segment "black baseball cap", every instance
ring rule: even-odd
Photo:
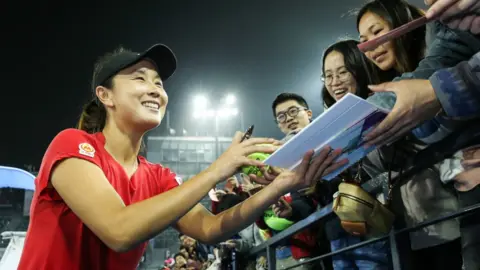
[[[159,75],[162,81],[166,81],[174,72],[176,69],[176,58],[172,50],[165,45],[161,44],[155,44],[142,53],[126,51],[117,54],[102,66],[100,70],[93,79],[93,92],[99,86],[122,70],[139,62],[144,59],[150,60],[156,67]]]

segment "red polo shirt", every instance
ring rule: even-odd
[[[67,129],[58,134],[54,139],[45,153],[39,173],[35,181],[36,188],[32,202],[30,222],[18,270],[66,270],[84,269],[93,270],[113,269],[117,270],[126,269],[131,270],[136,269],[147,243],[141,244],[128,252],[118,253],[109,248],[90,230],[83,223],[64,202],[55,189],[47,187],[54,165],[60,161],[72,157],[84,159],[100,167],[111,184],[123,200],[126,205],[141,201],[171,189],[179,185],[180,180],[170,170],[159,165],[150,163],[139,155],[139,167],[130,180],[123,169],[104,148],[105,138],[102,133],[91,134],[75,129]],[[89,199],[87,194],[84,199]]]

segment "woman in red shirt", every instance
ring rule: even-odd
[[[218,182],[231,176],[242,166],[249,165],[262,166],[261,162],[248,159],[248,155],[255,152],[272,153],[277,147],[258,145],[275,143],[274,139],[254,138],[241,142],[242,133],[236,134],[231,145],[210,167],[180,186],[181,181],[173,172],[138,155],[145,132],[158,126],[163,118],[168,100],[163,84],[173,73],[176,68],[176,58],[168,47],[158,44],[141,54],[122,49],[106,55],[95,65],[92,88],[94,99],[85,106],[77,129],[68,129],[61,132],[53,139],[45,154],[35,183],[36,187],[31,209],[31,217],[23,252],[18,269],[49,269],[90,269],[136,269],[148,240],[161,232],[169,226],[173,226],[181,232],[205,243],[215,243],[224,240],[249,225],[282,195],[299,188],[310,186],[311,182],[344,163],[332,163],[340,151],[328,156],[328,148],[311,162],[313,151],[307,152],[301,166],[296,172],[286,171],[270,175],[260,180],[272,183],[243,203],[218,215],[212,215],[199,202]]]

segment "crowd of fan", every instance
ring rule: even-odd
[[[209,269],[215,262],[218,255],[218,250],[211,247],[198,242],[194,239],[185,235],[179,234],[180,247],[178,252],[171,257],[165,260],[164,265],[161,269],[176,270],[202,270]]]

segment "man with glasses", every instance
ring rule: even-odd
[[[278,95],[272,104],[272,108],[276,123],[280,129],[286,136],[285,141],[289,139],[294,135],[307,126],[311,122],[312,116],[312,112],[309,108],[307,103],[304,98],[296,94],[292,93],[283,93]]]
[[[310,123],[312,118],[312,112],[304,98],[294,93],[282,93],[276,97],[272,105],[272,108],[275,120],[281,130],[286,136],[282,141],[287,141]],[[307,228],[291,237],[284,245],[277,247],[276,254],[276,263],[277,269],[288,267],[315,256],[318,249],[316,241],[316,231],[312,228]],[[315,211],[316,207],[316,203],[309,197],[301,195],[297,192],[285,195],[285,200],[281,200],[275,207],[276,213],[280,213],[276,216],[295,222],[299,221],[305,218]],[[294,268],[298,270],[323,269],[329,269],[324,267],[323,263],[313,262]]]

